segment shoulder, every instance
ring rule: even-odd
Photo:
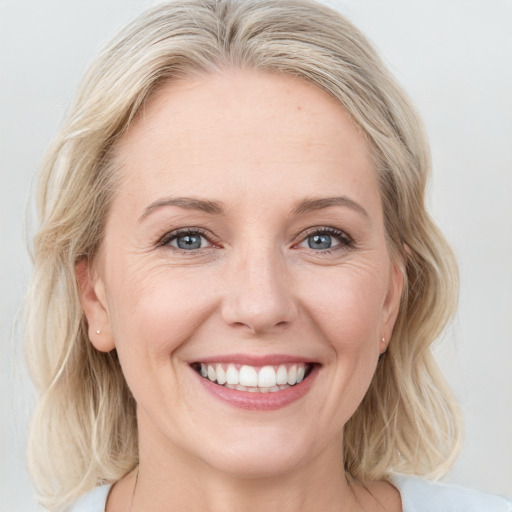
[[[390,480],[400,493],[402,500],[403,512],[512,512],[512,500],[500,496],[488,494],[479,491],[442,483],[429,481],[420,478],[397,475],[393,475]]]
[[[111,485],[105,485],[97,487],[88,493],[82,496],[73,504],[69,510],[69,512],[104,512],[105,510],[107,498],[111,488]]]

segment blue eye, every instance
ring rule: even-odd
[[[202,239],[204,238],[199,235],[195,234],[185,234],[187,235],[182,235],[175,238],[176,246],[180,249],[189,250],[199,249],[202,245]],[[171,244],[172,246],[172,241]]]
[[[301,247],[311,249],[317,252],[329,252],[333,250],[351,247],[355,245],[351,237],[344,232],[333,228],[326,228],[311,229],[304,237],[299,245]]]
[[[312,235],[307,238],[308,246],[312,249],[323,250],[331,248],[332,244],[332,239],[331,235],[323,233],[325,234],[318,234]]]
[[[189,251],[193,251],[206,248],[211,246],[211,244],[207,238],[199,231],[181,231],[172,233],[163,238],[160,244],[163,246],[167,245],[180,250]]]

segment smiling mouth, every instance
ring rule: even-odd
[[[255,366],[235,364],[231,363],[207,363],[195,362],[191,366],[201,377],[220,386],[241,391],[256,393],[273,393],[294,387],[308,377],[314,365],[311,363],[294,363],[275,365],[268,365],[259,367]]]

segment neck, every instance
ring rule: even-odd
[[[351,512],[358,509],[354,490],[347,481],[343,467],[341,438],[326,446],[320,454],[303,465],[298,464],[286,471],[274,475],[270,470],[267,474],[245,475],[235,474],[220,470],[174,447],[169,447],[163,452],[161,441],[152,436],[140,440],[140,461],[137,480],[132,477],[134,492],[130,512],[169,512],[175,510],[222,512],[276,510],[283,512],[315,511],[334,512]]]
[[[276,510],[283,512],[315,511],[320,510],[327,512],[351,512],[356,510],[356,496],[343,475],[337,474],[336,478],[324,470],[313,472],[305,469],[297,470],[289,474],[277,477],[257,478],[244,478],[221,474],[216,471],[201,472],[184,478],[185,474],[179,466],[170,472],[160,472],[157,477],[150,467],[141,462],[133,495],[132,512],[168,512],[175,510],[222,512]]]

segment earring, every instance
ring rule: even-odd
[[[96,332],[96,334],[100,335],[101,333],[101,329],[97,329]]]
[[[381,337],[381,342],[385,344],[386,342],[385,338],[383,337]]]

